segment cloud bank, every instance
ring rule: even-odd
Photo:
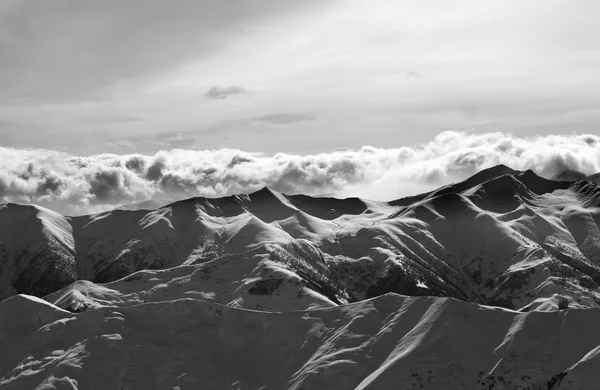
[[[94,212],[148,200],[169,201],[195,196],[212,197],[251,192],[266,186],[285,193],[330,194],[343,197],[360,196],[377,200],[390,200],[428,190],[463,179],[482,169],[501,163],[520,170],[532,169],[542,176],[549,177],[565,169],[572,169],[588,174],[600,172],[600,137],[588,134],[575,134],[568,136],[551,135],[532,138],[522,138],[506,133],[492,133],[478,134],[446,130],[428,143],[387,149],[365,146],[359,149],[309,155],[279,154],[269,156],[232,149],[208,150],[181,150],[162,151],[152,155],[130,154],[105,154],[83,157],[47,150],[0,149],[0,202],[14,202],[35,203],[72,215]]]

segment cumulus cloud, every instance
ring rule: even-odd
[[[205,93],[205,97],[209,99],[224,99],[232,95],[245,93],[248,91],[244,88],[239,86],[232,86],[226,87],[214,86]]]
[[[251,192],[266,186],[285,193],[328,194],[339,196],[361,196],[378,200],[390,200],[427,190],[466,178],[478,171],[501,163],[520,170],[531,169],[548,178],[565,169],[571,169],[590,174],[600,171],[600,137],[592,134],[554,135],[532,138],[523,138],[505,133],[491,133],[479,134],[456,131],[445,131],[426,144],[387,149],[365,146],[357,150],[343,150],[311,155],[300,155],[280,153],[270,156],[233,149],[207,150],[181,150],[162,151],[153,155],[131,154],[105,154],[83,157],[47,150],[29,150],[0,148],[0,201],[36,203],[69,214],[81,214],[149,200],[160,200],[166,202],[192,196],[205,196],[212,197]]]

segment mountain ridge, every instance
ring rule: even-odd
[[[376,202],[359,199],[313,198],[303,195],[284,195],[265,187],[251,194],[216,198],[190,198],[149,211],[114,210],[87,216],[63,217],[52,211],[54,220],[69,224],[70,229],[61,229],[60,239],[73,245],[62,257],[77,269],[56,285],[51,283],[45,291],[35,291],[43,297],[80,279],[107,284],[138,271],[167,269],[184,265],[198,265],[244,253],[256,258],[258,268],[238,275],[241,279],[264,279],[257,271],[279,274],[283,268],[294,274],[306,293],[319,295],[326,291],[330,301],[361,299],[387,292],[449,296],[484,304],[495,304],[512,308],[525,307],[538,298],[547,298],[557,293],[565,295],[572,306],[583,300],[594,307],[600,299],[592,290],[600,281],[600,257],[593,247],[600,239],[597,226],[600,191],[594,183],[555,181],[541,178],[532,171],[519,171],[500,165],[479,172],[466,180],[424,194],[388,202]],[[35,277],[28,283],[10,281],[9,269],[3,272],[6,292],[32,293]],[[248,294],[236,279],[222,283],[239,292],[239,297],[225,295],[241,302]],[[499,291],[498,286],[512,285],[517,291]],[[289,247],[301,248],[299,254],[288,254]],[[316,249],[307,249],[306,242],[313,242]],[[578,283],[562,283],[569,278]],[[34,267],[29,274],[41,273]],[[260,254],[250,255],[257,247]],[[18,206],[3,205],[4,209]]]

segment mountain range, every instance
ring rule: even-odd
[[[482,171],[464,181],[431,192],[387,202],[288,195],[265,188],[253,193],[220,198],[191,198],[151,210],[124,208],[87,216],[69,217],[35,205],[2,204],[0,211],[0,351],[10,351],[0,356],[0,389],[389,389],[595,389],[600,336],[594,327],[600,317],[600,174],[589,176],[570,170],[549,179],[500,165]]]

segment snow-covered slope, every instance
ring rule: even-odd
[[[103,390],[156,389],[513,389],[597,389],[600,309],[521,313],[439,297],[411,297],[388,294],[370,300],[326,309],[277,313],[242,310],[191,298],[100,309],[74,314],[33,297],[18,295],[0,303],[0,389],[99,389]]]
[[[77,280],[79,276],[75,259],[75,249],[72,228],[69,218],[44,208],[36,206],[9,204],[0,204],[0,299],[19,293],[25,293],[43,296]]]
[[[104,284],[97,284],[87,281],[79,281],[45,297],[47,301],[73,312],[77,312],[104,307],[116,306],[120,307],[149,302],[157,302],[185,297],[223,303],[233,307],[241,307],[267,311],[284,311],[320,308],[336,306],[336,297],[321,292],[291,270],[280,264],[272,261],[260,250],[247,252],[218,258],[201,264],[185,265],[164,270],[147,270],[139,271],[119,280]]]

